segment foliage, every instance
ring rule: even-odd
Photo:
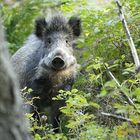
[[[52,2],[48,0],[24,0],[21,2],[17,2],[13,5],[9,5],[1,1],[1,11],[8,42],[11,53],[14,53],[23,43],[26,38],[33,30],[33,24],[35,17],[45,14],[49,6],[64,13],[69,17],[74,14],[79,15],[82,20],[82,24],[83,32],[81,37],[78,42],[75,52],[78,57],[78,61],[81,65],[81,70],[78,76],[77,81],[71,91],[60,91],[61,94],[57,96],[54,100],[59,100],[63,99],[66,100],[66,105],[61,108],[62,115],[61,118],[61,133],[55,134],[49,124],[44,123],[44,117],[46,120],[48,116],[43,116],[42,124],[39,127],[37,123],[33,118],[31,113],[26,116],[31,120],[32,127],[31,132],[33,133],[35,140],[52,139],[52,140],[61,139],[65,140],[69,139],[76,140],[90,140],[114,139],[122,140],[129,139],[140,139],[140,134],[139,130],[140,120],[140,75],[136,73],[128,42],[117,12],[118,12],[116,5],[113,3],[105,7],[101,6],[99,10],[87,0],[56,0]],[[138,52],[140,55],[140,38],[139,40],[140,32],[140,23],[139,25],[140,17],[139,10],[140,2],[137,0],[121,0],[124,7],[125,14],[131,34]],[[32,99],[29,101],[25,100],[30,104],[32,104]],[[130,103],[130,99],[135,103]]]

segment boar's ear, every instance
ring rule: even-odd
[[[78,37],[80,35],[81,31],[81,19],[78,17],[71,17],[68,22],[68,23],[71,27],[73,31],[74,36]]]
[[[43,34],[45,31],[45,29],[47,25],[45,18],[38,18],[37,20],[36,18],[35,25],[35,35],[41,39],[42,39],[43,35]]]

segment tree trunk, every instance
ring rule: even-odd
[[[29,135],[27,131],[27,122],[24,117],[22,109],[22,101],[20,95],[19,88],[17,84],[17,80],[14,73],[13,72],[11,65],[9,61],[9,56],[8,51],[5,46],[6,44],[4,40],[4,34],[2,29],[1,20],[0,18],[0,140],[28,140],[30,139]]]

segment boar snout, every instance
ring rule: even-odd
[[[65,68],[65,62],[61,56],[56,56],[52,61],[52,67],[57,70],[61,70],[61,69]]]

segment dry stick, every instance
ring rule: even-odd
[[[140,114],[140,112],[134,103],[131,99],[125,92],[121,90],[121,93],[122,95],[130,105],[131,105],[138,111],[136,112]],[[106,65],[104,65],[105,69],[106,69],[110,76],[115,82],[120,89],[121,89],[121,86],[119,82],[118,81],[111,72],[111,70],[110,72]]]
[[[124,121],[131,122],[132,122],[132,120],[128,118],[121,116],[109,113],[101,112],[102,115],[110,117],[119,119]]]
[[[133,124],[138,125],[140,126],[140,122],[139,122],[135,124],[131,119],[121,116],[109,113],[101,112],[102,115],[116,119],[117,119],[129,122]]]
[[[124,28],[126,32],[126,34],[130,47],[131,51],[135,64],[137,72],[140,72],[140,60],[139,60],[137,52],[132,38],[130,32],[126,21],[124,15],[122,7],[119,0],[115,0],[115,1],[117,4],[119,11],[120,18],[122,22]]]

